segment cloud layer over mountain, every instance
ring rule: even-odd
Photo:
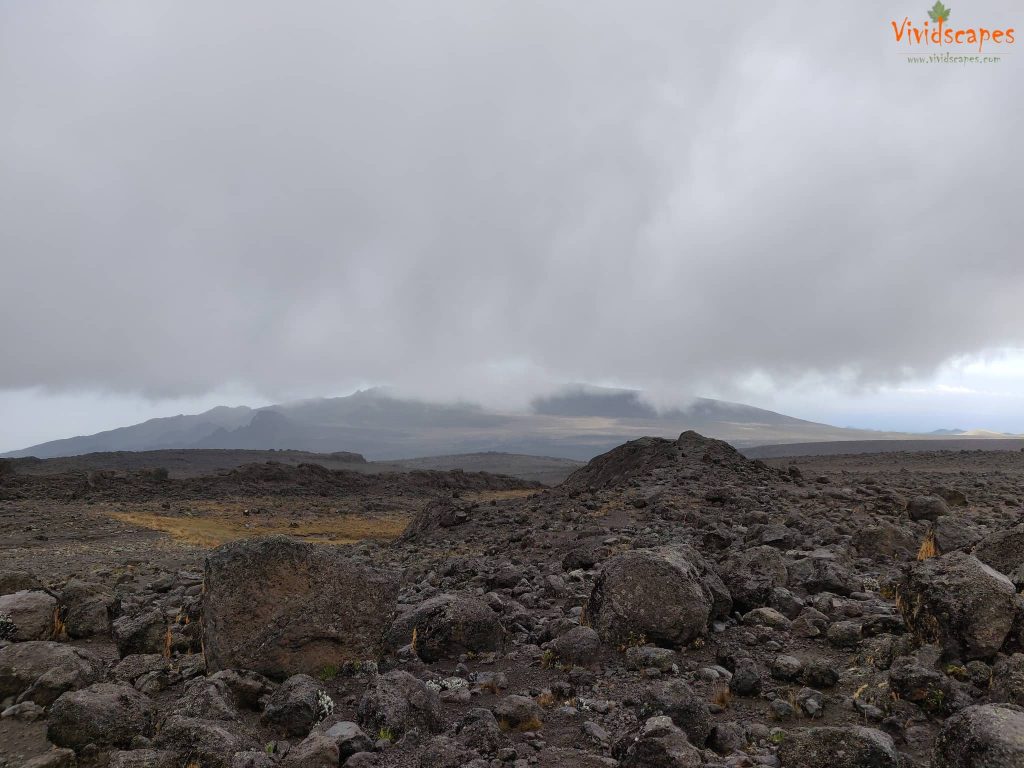
[[[1024,192],[1024,159],[1013,148],[1024,130],[1021,62],[1011,57],[991,66],[909,66],[887,28],[894,14],[924,17],[925,7],[865,3],[825,8],[793,2],[742,8],[665,2],[307,2],[34,2],[7,3],[0,12],[0,246],[4,272],[0,285],[0,390],[85,388],[165,397],[195,395],[237,383],[267,394],[340,392],[365,383],[390,383],[417,394],[527,393],[570,380],[696,391],[760,371],[779,381],[813,372],[861,383],[891,382],[926,373],[952,356],[1024,341],[1024,267],[1016,222]],[[953,12],[1004,27],[1019,9],[1011,2],[981,2]]]

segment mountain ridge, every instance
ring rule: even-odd
[[[89,435],[50,441],[0,455],[10,458],[29,457],[50,458],[100,452],[182,449],[300,450],[322,453],[349,451],[361,453],[371,460],[409,459],[442,454],[462,454],[492,451],[587,460],[623,442],[646,435],[674,438],[690,428],[741,447],[781,443],[901,438],[908,435],[834,427],[743,404],[696,397],[687,407],[657,410],[635,390],[607,389],[575,385],[532,402],[530,411],[501,413],[472,403],[433,403],[399,397],[383,389],[360,390],[348,396],[284,402],[259,408],[219,406],[198,414],[162,417]]]

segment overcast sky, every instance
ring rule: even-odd
[[[0,450],[218,404],[258,404],[385,383],[430,398],[467,397],[510,408],[566,381],[641,387],[660,403],[713,394],[839,424],[904,429],[972,426],[1024,432],[1024,266],[1020,230],[1024,183],[1024,40],[995,64],[908,64],[888,22],[925,19],[928,2],[713,3],[540,0],[367,2],[6,0],[0,8]],[[1021,3],[979,0],[952,6],[951,24],[1024,28]]]

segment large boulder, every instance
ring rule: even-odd
[[[399,538],[399,542],[411,542],[429,539],[436,531],[453,528],[466,523],[470,518],[471,509],[467,504],[460,503],[451,497],[443,497],[431,501],[415,514]]]
[[[1024,765],[1024,710],[1006,705],[997,704],[967,707],[946,720],[936,740],[931,764],[932,768],[1019,768]]]
[[[947,653],[969,660],[987,658],[999,651],[1011,631],[1017,610],[1017,596],[1013,585],[1007,577],[986,565],[972,555],[957,551],[946,555],[917,562],[908,567],[902,580],[897,587],[896,602],[907,625],[918,638],[926,642],[941,642]]]
[[[666,716],[656,716],[648,719],[634,738],[627,737],[616,743],[613,753],[620,761],[622,768],[698,768],[704,764],[698,749],[689,742],[684,732],[673,724],[672,720]]]
[[[396,618],[388,634],[390,648],[398,648],[412,642],[418,656],[425,661],[430,662],[455,658],[467,652],[477,653],[498,650],[502,647],[504,632],[498,615],[487,603],[476,597],[467,595],[441,594],[427,600]]]
[[[554,638],[547,646],[561,664],[568,666],[585,666],[594,662],[601,650],[601,641],[599,636],[592,628],[584,626],[576,626]]]
[[[251,745],[227,723],[210,721],[202,719],[172,715],[163,721],[154,741],[158,748],[171,751],[179,757],[178,765],[197,765],[203,768],[232,768],[232,756],[237,752]]]
[[[769,605],[775,588],[787,586],[788,572],[784,558],[776,548],[765,545],[756,547],[731,555],[721,565],[720,570],[723,580],[731,595],[736,609],[745,612],[758,607]]]
[[[57,745],[78,750],[89,744],[127,748],[135,736],[148,736],[152,735],[155,706],[153,701],[130,686],[108,683],[97,683],[81,690],[64,693],[51,705],[47,727],[47,738]]]
[[[51,705],[62,693],[83,688],[100,680],[103,674],[103,665],[101,659],[87,651],[61,643],[49,641],[30,641],[10,645],[0,649],[0,700],[12,695],[19,701],[30,701],[43,706]]]
[[[630,645],[645,641],[664,646],[682,646],[706,634],[710,620],[728,614],[731,609],[731,598],[720,578],[694,550],[684,546],[670,546],[653,549],[641,549],[623,553],[612,558],[604,564],[596,580],[587,605],[588,621],[606,643]]]
[[[399,577],[392,572],[357,563],[344,548],[313,545],[280,536],[232,542],[215,549],[206,559],[203,610],[203,632],[205,656],[209,669],[246,668],[277,679],[300,673],[313,674],[346,662],[379,657],[383,650],[384,636],[395,611]]]
[[[397,670],[374,678],[363,695],[358,705],[359,723],[375,735],[386,732],[395,738],[410,728],[418,728],[430,732],[437,732],[443,729],[440,697],[422,682],[407,672]]]
[[[110,613],[114,603],[114,598],[100,586],[78,579],[71,579],[65,585],[60,594],[59,617],[64,630],[69,637],[75,639],[106,635],[110,630]]]
[[[862,586],[851,573],[847,559],[842,552],[837,552],[831,549],[823,548],[812,551],[806,556],[791,563],[788,568],[790,585],[800,587],[810,594],[826,592],[842,595],[847,595],[860,590]]]
[[[57,600],[46,592],[38,590],[22,590],[12,594],[0,595],[0,617],[5,617],[4,639],[15,641],[48,640],[54,635]]]
[[[170,623],[159,608],[150,607],[145,609],[125,614],[117,618],[112,625],[112,635],[117,645],[119,653],[122,657],[130,655],[163,653]]]
[[[940,497],[923,495],[912,498],[908,503],[907,510],[911,520],[918,521],[924,520],[931,521],[935,521],[941,516],[950,514],[949,508],[945,501]]]
[[[1008,576],[1024,566],[1024,524],[989,534],[977,543],[974,549],[974,555],[983,562],[998,571]]]
[[[778,755],[782,768],[901,768],[904,764],[890,736],[876,729],[858,726],[846,727],[820,727],[800,729],[786,732],[779,749]]]
[[[681,679],[653,684],[648,688],[643,702],[645,713],[669,716],[675,725],[682,729],[693,744],[703,746],[711,731],[712,725],[709,707],[705,699],[695,692],[692,687]]]
[[[262,718],[265,723],[275,726],[290,736],[306,736],[313,726],[333,710],[333,703],[319,682],[307,675],[300,674],[290,677],[276,689],[267,702]]]

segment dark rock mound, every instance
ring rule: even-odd
[[[577,470],[557,488],[560,493],[572,495],[580,492],[622,488],[644,480],[665,483],[704,476],[732,477],[736,479],[777,478],[777,474],[760,463],[747,459],[726,442],[705,437],[693,431],[686,431],[676,440],[652,437],[646,437],[631,441],[593,459],[585,466]]]

